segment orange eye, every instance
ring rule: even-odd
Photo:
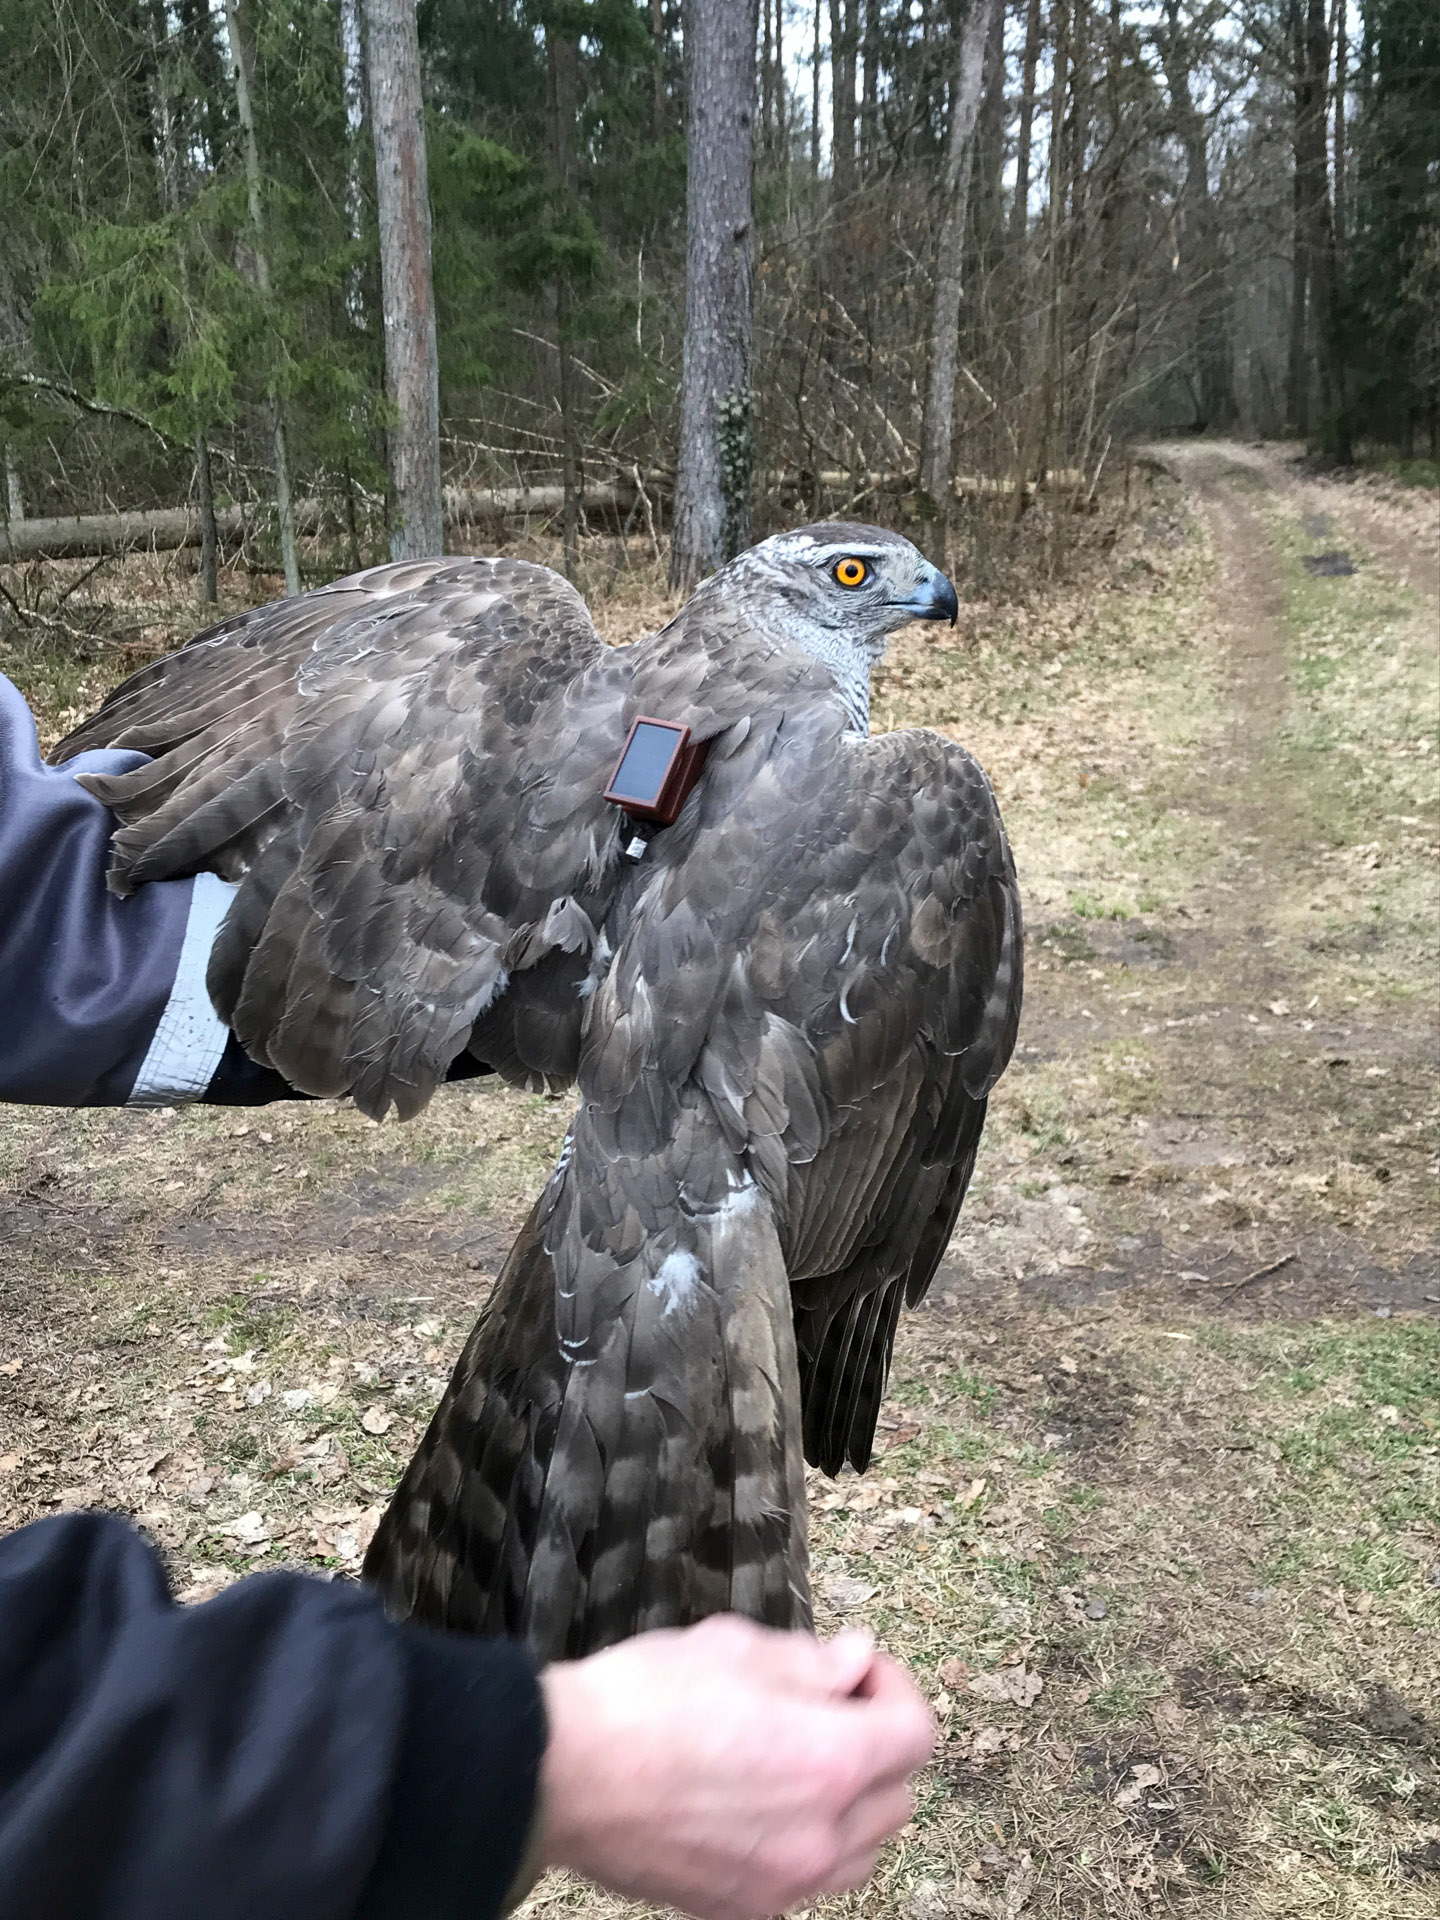
[[[833,568],[833,577],[838,584],[846,588],[856,588],[863,584],[870,574],[871,568],[862,558],[851,556],[840,559]]]

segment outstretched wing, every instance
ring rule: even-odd
[[[384,566],[224,623],[131,678],[56,751],[61,759],[97,745],[137,747],[152,761],[127,776],[84,780],[120,817],[110,884],[125,893],[144,881],[212,869],[239,887],[209,962],[210,996],[249,1053],[312,1095],[351,1093],[365,1112],[414,1114],[464,1048],[520,1083],[572,1076],[584,1006],[578,995],[619,856],[616,814],[600,800],[628,677],[622,656],[606,654],[579,594],[550,570],[511,560],[444,559]]]
[[[643,1115],[663,1110],[666,1089],[695,1076],[708,1092],[727,1139],[774,1207],[796,1312],[806,1455],[828,1471],[867,1464],[900,1306],[923,1297],[948,1243],[973,1167],[989,1094],[1013,1051],[1022,994],[1022,922],[1015,871],[992,792],[978,764],[959,747],[924,731],[827,741],[834,720],[816,708],[712,767],[693,830],[676,827],[649,886],[615,916],[616,960],[600,990],[580,1072],[591,1110],[613,1115],[611,1150],[620,1157],[645,1151]]]

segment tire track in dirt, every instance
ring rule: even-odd
[[[1166,444],[1150,451],[1192,485],[1194,470],[1210,460],[1242,471],[1265,486],[1287,496],[1300,511],[1334,522],[1344,539],[1368,551],[1406,586],[1430,599],[1440,618],[1440,510],[1426,489],[1409,489],[1408,493],[1379,491],[1371,477],[1342,469],[1323,475],[1306,470],[1304,458],[1291,448],[1226,441]]]
[[[989,1275],[990,1298],[1071,1305],[1117,1292],[1213,1299],[1230,1314],[1323,1313],[1343,1306],[1389,1312],[1430,1307],[1437,1287],[1433,1250],[1411,1255],[1383,1233],[1380,1246],[1357,1216],[1347,1232],[1330,1223],[1291,1224],[1285,1193],[1352,1159],[1365,1131],[1380,1132],[1373,1077],[1407,1082],[1429,1050],[1414,1021],[1392,1006],[1381,1016],[1330,997],[1312,1021],[1318,951],[1296,927],[1296,906],[1323,893],[1334,860],[1286,741],[1290,721],[1299,717],[1287,570],[1267,505],[1299,506],[1281,464],[1230,442],[1194,442],[1150,450],[1182,485],[1211,532],[1217,562],[1197,643],[1219,653],[1219,728],[1170,803],[1219,825],[1220,859],[1202,880],[1199,916],[1186,908],[1142,949],[1105,921],[1079,920],[1059,933],[1076,944],[1076,966],[1039,962],[1023,1035],[1025,1057],[1050,1067],[1147,1035],[1165,1095],[1136,1125],[1139,1145],[1109,1118],[1078,1126],[1067,1160],[1076,1170],[1050,1200],[1081,1199],[1099,1265],[1038,1268],[1025,1241],[1044,1202],[1006,1199],[999,1218],[1002,1243],[1013,1233],[1015,1283]],[[1099,991],[1084,962],[1123,967],[1125,992]],[[973,1301],[977,1282],[962,1230],[954,1284]],[[1173,1181],[1136,1213],[1137,1180]],[[1245,1195],[1216,1209],[1217,1188]],[[983,1200],[969,1215],[973,1227],[986,1221]],[[1315,483],[1323,507],[1332,489]]]
[[[1237,836],[1258,836],[1260,864],[1269,866],[1283,851],[1292,870],[1295,843],[1304,837],[1292,787],[1276,777],[1264,753],[1283,722],[1290,699],[1290,669],[1282,624],[1287,596],[1281,566],[1268,530],[1252,508],[1255,490],[1270,491],[1273,480],[1268,468],[1245,456],[1250,451],[1227,441],[1151,449],[1198,500],[1212,533],[1221,570],[1213,595],[1215,611],[1226,635],[1230,714],[1226,740],[1228,759],[1223,782],[1207,778],[1205,804],[1209,812],[1221,808],[1231,818]],[[1251,900],[1257,908],[1272,897],[1267,887]]]

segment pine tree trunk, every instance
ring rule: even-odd
[[[1295,149],[1297,204],[1307,257],[1310,336],[1318,379],[1320,444],[1327,457],[1346,463],[1351,457],[1342,359],[1336,338],[1335,291],[1336,270],[1334,232],[1328,174],[1327,108],[1330,73],[1330,46],[1325,0],[1305,0],[1305,17],[1298,34],[1299,76],[1296,97]]]
[[[271,297],[270,267],[266,247],[260,164],[253,109],[253,59],[241,14],[241,0],[225,0],[225,16],[234,72],[237,112],[241,127],[245,164],[254,282],[268,305]],[[274,455],[277,522],[287,594],[293,595],[301,591],[284,417],[276,384],[269,384],[265,411]]]
[[[790,160],[789,151],[789,134],[788,93],[785,65],[784,40],[784,0],[774,0],[775,133],[784,168],[788,178]]]
[[[1301,158],[1301,124],[1304,111],[1304,49],[1299,0],[1290,0],[1290,48],[1292,64],[1293,146],[1291,248],[1291,270],[1286,389],[1286,422],[1293,432],[1308,438],[1310,379],[1309,341],[1309,257],[1304,174]]]
[[[983,74],[983,62],[994,10],[1002,0],[971,0],[954,52],[943,183],[944,211],[936,253],[928,377],[922,425],[920,483],[928,508],[943,524],[949,492],[960,307],[963,290],[967,206]]]
[[[1041,41],[1041,15],[1040,0],[1028,0],[1018,127],[1015,194],[1011,214],[1011,236],[1017,244],[1023,240],[1028,225],[1030,168],[1036,88],[1036,77]]]
[[[554,286],[554,314],[559,371],[558,394],[561,419],[561,455],[563,498],[563,548],[565,573],[573,580],[579,576],[579,503],[581,487],[580,463],[575,405],[573,357],[569,335],[570,287],[562,274]],[[549,99],[551,165],[562,187],[568,187],[572,168],[572,141],[576,99],[576,48],[574,42],[552,32],[547,35],[547,79]]]
[[[1209,186],[1207,133],[1204,122],[1194,103],[1190,82],[1193,51],[1180,18],[1178,0],[1165,0],[1165,30],[1156,37],[1170,95],[1175,129],[1187,162],[1182,194],[1179,246],[1192,306],[1191,352],[1195,363],[1201,428],[1229,427],[1235,416],[1229,297],[1219,223]]]
[[[159,0],[154,0],[151,11],[156,64],[153,77],[153,89],[162,204],[171,215],[180,213],[184,198],[183,171],[171,94],[174,77],[170,53],[169,26],[166,10]],[[218,547],[210,453],[204,420],[195,429],[195,486],[201,536],[200,596],[203,604],[214,605],[218,598]],[[190,266],[187,243],[182,235],[176,242],[177,271],[187,311],[192,305]]]
[[[879,163],[880,137],[879,91],[880,45],[880,0],[861,0],[861,70],[860,171],[865,175],[873,174]]]
[[[431,261],[431,226],[415,0],[365,0],[372,127],[375,155],[387,397],[396,417],[388,436],[392,559],[399,560],[443,552],[437,347]]]
[[[685,19],[687,90],[687,271],[679,452],[671,562],[671,584],[684,589],[748,544],[752,446],[750,370],[753,327],[753,225],[752,194],[757,0],[690,0]]]
[[[856,0],[830,0],[831,54],[832,179],[836,199],[843,199],[853,190],[855,179],[855,74],[852,23]]]
[[[976,187],[972,199],[973,251],[977,253],[988,277],[1001,250],[1004,223],[1002,197],[1005,156],[1005,99],[1006,67],[1004,41],[1007,0],[1003,0],[992,10],[990,34],[984,57],[984,87],[975,136]]]
[[[1333,186],[1335,247],[1338,256],[1344,252],[1346,233],[1346,177],[1347,155],[1346,128],[1346,94],[1348,83],[1348,41],[1347,0],[1335,0],[1332,37],[1334,48]]]
[[[811,96],[811,165],[813,177],[818,180],[820,174],[821,140],[820,107],[822,51],[822,17],[824,0],[813,0],[813,22]]]
[[[657,143],[664,138],[667,128],[665,73],[667,42],[663,0],[649,0],[649,16],[652,46],[652,137]]]

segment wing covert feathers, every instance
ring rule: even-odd
[[[583,1010],[576,991],[612,885],[618,830],[599,777],[624,696],[579,595],[554,573],[519,561],[438,560],[387,566],[228,621],[132,677],[56,751],[61,760],[94,745],[135,746],[154,757],[129,775],[80,777],[119,817],[110,882],[115,891],[209,867],[240,886],[208,971],[212,1000],[250,1054],[311,1095],[351,1094],[372,1117],[418,1112],[517,973],[531,975],[492,1026],[497,1068],[526,1086],[572,1078]]]

